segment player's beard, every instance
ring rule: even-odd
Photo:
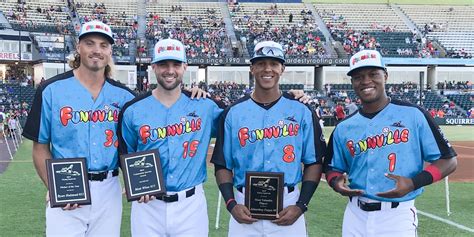
[[[94,56],[102,59],[103,60],[96,61],[92,59],[88,58],[83,59],[82,64],[85,67],[89,70],[94,72],[102,70],[108,65],[108,60],[109,60],[107,56],[96,55],[92,55],[91,57],[95,57]]]
[[[175,82],[174,82],[170,84],[169,83],[167,84],[163,78],[159,77],[157,79],[158,84],[164,89],[170,91],[175,89],[181,84],[182,80],[182,76],[177,76]]]

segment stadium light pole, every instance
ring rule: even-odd
[[[63,32],[63,72],[66,72],[66,34],[67,33]]]
[[[18,30],[19,34],[18,36],[19,46],[19,64],[21,64],[21,60],[22,56],[21,51],[21,41],[22,43],[21,38],[21,31],[22,33],[21,29]]]
[[[423,90],[424,76],[424,72],[420,72],[419,75],[419,106],[423,106],[422,96]]]

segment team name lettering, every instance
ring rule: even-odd
[[[60,109],[60,121],[63,126],[67,126],[70,120],[73,124],[93,122],[93,123],[102,122],[118,122],[118,116],[119,110],[97,110],[81,111],[83,110],[78,111],[74,111],[72,107],[67,106]]]
[[[354,141],[350,140],[346,142],[346,146],[350,153],[352,157],[360,154],[365,152],[370,149],[374,149],[395,144],[404,143],[409,142],[409,130],[407,129],[400,130],[396,129],[396,130],[365,138],[354,143]]]
[[[201,125],[202,121],[200,117],[197,119],[192,119],[187,121],[183,123],[172,124],[165,127],[152,128],[148,125],[142,125],[139,129],[139,135],[141,139],[143,144],[147,144],[148,139],[153,142],[159,139],[163,139],[169,136],[178,136],[183,134],[195,132],[201,130]]]
[[[238,132],[238,138],[241,146],[245,148],[247,141],[251,143],[265,139],[269,139],[282,137],[293,136],[298,136],[299,124],[289,123],[291,124],[284,124],[280,126],[274,126],[266,128],[261,129],[257,129],[249,131],[247,127],[240,128]]]

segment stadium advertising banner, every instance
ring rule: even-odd
[[[17,60],[19,59],[19,55],[18,53],[6,52],[0,52],[0,60]]]
[[[0,60],[15,61],[19,60],[19,54],[14,52],[4,52],[0,51]],[[32,56],[31,53],[22,53],[22,57],[21,60],[32,60]]]
[[[439,125],[474,125],[474,118],[435,118],[435,122]]]
[[[189,65],[250,65],[250,58],[237,58],[233,57],[217,58],[211,58],[195,57],[193,58],[188,58],[187,61]],[[320,58],[307,58],[301,57],[303,58],[290,58],[286,59],[286,65],[348,65],[348,59]],[[152,58],[147,57],[143,57],[141,58],[136,58],[137,63],[150,63]]]

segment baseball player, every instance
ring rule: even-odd
[[[418,223],[414,199],[423,192],[423,187],[439,180],[453,172],[456,167],[456,154],[427,111],[410,103],[392,100],[386,95],[385,86],[388,76],[383,60],[379,52],[372,50],[363,50],[350,57],[350,70],[347,75],[351,77],[353,89],[361,101],[361,109],[351,115],[337,125],[331,136],[325,163],[326,176],[329,184],[334,190],[344,196],[350,196],[345,211],[342,230],[342,236],[416,236]],[[424,161],[432,163],[423,170]]]
[[[242,98],[224,111],[220,121],[215,149],[211,161],[215,166],[217,183],[226,203],[227,209],[232,215],[229,225],[229,236],[307,236],[306,226],[303,214],[307,209],[310,200],[318,185],[322,171],[322,160],[325,144],[317,117],[312,109],[280,91],[278,82],[285,69],[284,63],[285,59],[281,44],[271,41],[259,42],[255,47],[255,53],[251,60],[250,70],[255,79],[255,89],[253,93]],[[244,201],[246,171],[277,172],[284,172],[284,187],[283,209],[276,220],[258,220],[252,217],[247,207],[243,205]],[[301,193],[297,186],[303,180]],[[305,168],[302,174],[302,162]],[[232,187],[236,188],[235,194]]]
[[[33,159],[38,175],[47,186],[47,179],[45,163],[45,159],[57,159],[81,157],[86,157],[92,204],[78,208],[77,204],[68,204],[63,209],[46,207],[46,236],[120,236],[120,231],[122,208],[122,195],[120,183],[118,179],[118,157],[116,129],[119,113],[124,104],[135,96],[129,89],[110,78],[113,62],[111,57],[113,40],[110,26],[98,21],[92,21],[82,25],[75,57],[70,63],[73,70],[56,76],[40,84],[35,96],[32,108],[24,129],[23,136],[34,141],[33,148]]]
[[[160,157],[167,194],[156,199],[147,195],[132,203],[131,220],[131,226],[132,236],[208,236],[208,222],[207,205],[202,184],[207,179],[206,164],[206,157],[211,135],[215,132],[219,116],[223,110],[222,106],[209,99],[191,100],[190,93],[180,90],[180,85],[187,66],[185,47],[179,40],[165,39],[156,43],[154,50],[155,55],[152,64],[158,83],[157,88],[131,101],[125,105],[119,117],[119,124],[120,153],[126,153],[158,149]]]

